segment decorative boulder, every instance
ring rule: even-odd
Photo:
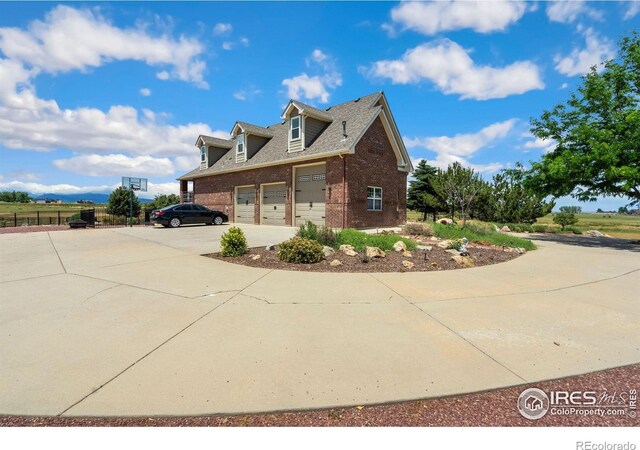
[[[344,244],[339,247],[339,250],[348,256],[357,256],[357,253],[352,245]]]
[[[404,260],[403,259],[402,264],[405,268],[410,269],[414,267],[414,263],[413,263],[409,261]]]
[[[436,245],[440,248],[446,249],[449,248],[452,242],[452,240],[445,240],[441,241]]]
[[[261,259],[261,255],[257,254],[256,255],[252,255],[251,258],[254,261]]]
[[[511,251],[513,253],[524,254],[526,251],[526,249],[524,248],[512,248]]]
[[[458,256],[453,256],[452,258],[455,262],[464,267],[469,268],[474,266],[473,260],[470,257],[457,255]]]
[[[419,250],[428,251],[432,251],[433,247],[432,246],[418,245],[417,244],[417,249]]]
[[[511,232],[510,228],[509,227],[505,225],[506,226],[504,226],[499,230],[502,232]]]
[[[365,253],[368,258],[385,257],[386,257],[386,255],[384,251],[377,247],[372,247],[366,246],[365,249]]]
[[[454,224],[453,223],[453,220],[449,218],[442,218],[437,221],[437,222],[441,224],[450,225]]]
[[[342,264],[340,260],[334,259],[334,260],[330,262],[330,266],[335,267],[343,265]]]
[[[328,246],[323,246],[323,252],[325,257],[328,257],[332,256],[335,252],[336,251],[332,248]]]
[[[408,258],[412,258],[413,256],[411,252],[406,250],[402,252],[402,256]]]
[[[402,241],[397,241],[393,246],[394,251],[398,252],[402,252],[407,250],[406,244]]]
[[[445,252],[449,253],[449,254],[457,256],[461,254],[460,253],[458,250],[454,249],[446,249]]]
[[[601,232],[597,230],[589,230],[584,233],[584,234],[589,236],[596,237],[604,237],[605,235]]]

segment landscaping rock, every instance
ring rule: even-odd
[[[344,244],[339,247],[339,251],[343,252],[345,255],[350,256],[357,256],[357,253],[352,245]]]
[[[446,249],[449,248],[452,242],[452,240],[444,240],[440,242],[436,245],[440,248]]]
[[[428,251],[432,251],[433,247],[433,246],[416,245],[418,250]]]
[[[473,260],[470,257],[457,255],[458,256],[453,256],[452,259],[457,263],[464,267],[465,267],[469,268],[474,266]]]
[[[323,248],[323,252],[325,257],[329,257],[333,255],[335,252],[336,251],[332,248],[328,246],[324,246]]]
[[[524,254],[526,251],[526,249],[524,248],[512,248],[511,251],[513,253]]]
[[[505,225],[506,226],[504,226],[499,230],[502,232],[511,232],[510,228],[509,227]]]
[[[453,255],[458,256],[460,255],[460,252],[458,250],[454,249],[448,249],[444,251],[446,252]]]
[[[264,248],[268,251],[274,251],[276,249],[275,245],[271,244],[269,244]]]
[[[261,255],[257,254],[252,256],[251,255],[251,259],[254,261],[259,260],[261,257]]]
[[[406,250],[402,252],[403,257],[409,258],[413,258],[413,256],[411,252]]]
[[[334,259],[334,260],[330,262],[330,266],[337,267],[342,265],[342,262],[336,259]]]
[[[589,230],[584,233],[584,234],[589,236],[596,237],[604,237],[605,235],[601,232],[597,230]]]
[[[397,241],[393,246],[394,251],[399,252],[407,251],[407,249],[406,244],[402,241]]]
[[[384,251],[377,247],[372,247],[366,246],[365,249],[365,254],[368,258],[372,258],[381,257],[383,258],[387,256],[386,255]]]
[[[402,260],[402,264],[405,268],[410,269],[414,267],[414,263],[413,263],[409,261],[404,260],[403,262]]]
[[[442,218],[437,221],[438,223],[443,224],[449,225],[453,224],[453,220],[449,218]]]

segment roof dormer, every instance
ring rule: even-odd
[[[273,136],[273,132],[267,128],[262,127],[244,122],[236,122],[231,131],[232,138],[235,138],[236,162],[238,163],[247,161],[249,159],[267,143]]]
[[[234,145],[233,141],[204,135],[200,135],[197,140],[195,145],[199,148],[200,154],[200,170],[204,170],[210,167],[225,155]]]
[[[288,152],[295,152],[302,151],[310,145],[318,136],[332,121],[332,117],[325,112],[306,104],[293,100],[291,100],[283,112],[282,117],[288,127]]]

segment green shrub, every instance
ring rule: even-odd
[[[447,248],[450,249],[454,249],[459,251],[462,247],[463,242],[462,239],[454,239],[456,240],[451,240]]]
[[[565,227],[570,226],[576,224],[578,220],[574,214],[570,212],[566,212],[562,211],[564,212],[557,213],[553,215],[553,222],[557,224],[561,225],[563,232],[565,229]]]
[[[493,223],[476,221],[472,222],[468,221],[464,228],[476,233],[491,233],[496,232],[495,226]]]
[[[338,238],[337,246],[345,244],[351,245],[358,251],[363,251],[365,246],[377,247],[384,251],[392,251],[395,243],[402,240],[405,244],[408,250],[415,250],[416,246],[415,242],[409,239],[393,234],[369,234],[353,229],[343,229],[337,234]]]
[[[320,243],[320,244],[332,247],[336,247],[338,241],[337,234],[332,229],[325,226],[318,226],[308,220],[304,225],[300,226],[296,235],[301,238],[315,241]]]
[[[533,225],[532,227],[534,231],[534,232],[541,233],[555,233],[556,229],[552,227],[545,225]]]
[[[280,244],[278,254],[279,259],[288,263],[305,264],[311,264],[319,262],[324,258],[323,247],[319,242],[299,237],[295,237]]]
[[[563,231],[566,232],[570,232],[577,235],[581,235],[582,233],[582,232],[579,228],[572,226],[565,226]]]
[[[230,227],[228,232],[223,234],[221,238],[221,254],[226,257],[231,256],[240,256],[247,253],[247,240],[242,230],[237,227]]]
[[[428,224],[424,223],[406,223],[403,228],[403,233],[408,235],[417,236],[433,236],[433,231],[432,227]]]
[[[517,232],[521,233],[526,232],[534,232],[533,228],[530,224],[518,223],[506,223],[502,225],[500,225],[500,229],[502,226],[506,226],[513,232]]]

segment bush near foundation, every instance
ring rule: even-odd
[[[221,252],[224,257],[233,257],[240,256],[247,253],[247,240],[242,230],[237,227],[230,227],[228,232],[223,234],[221,240]]]
[[[324,258],[323,245],[315,241],[298,237],[295,237],[280,244],[278,254],[279,259],[285,262],[299,264],[311,264],[319,262]]]

